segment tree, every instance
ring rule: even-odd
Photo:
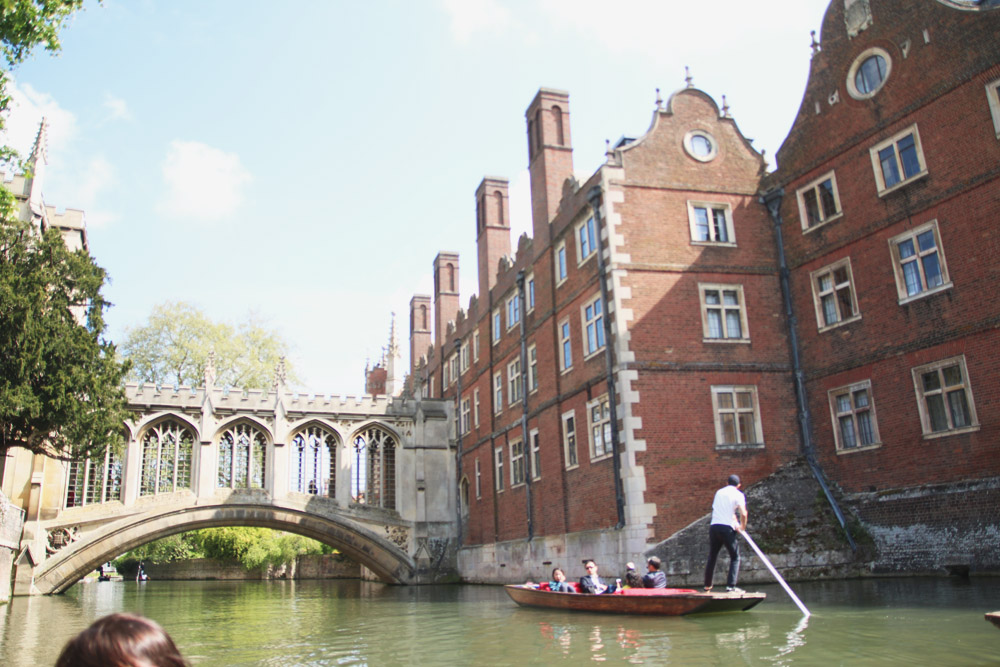
[[[275,330],[268,329],[252,312],[245,320],[234,325],[214,321],[193,305],[182,302],[168,302],[155,306],[146,324],[127,329],[120,352],[133,363],[129,379],[138,382],[199,386],[203,381],[203,374],[210,355],[214,351],[215,384],[248,389],[266,389],[271,385],[275,368],[287,353],[288,345]],[[286,378],[294,383],[294,374],[287,368]]]
[[[113,345],[104,338],[104,311],[109,305],[101,293],[106,275],[85,250],[69,251],[57,229],[42,230],[36,222],[21,221],[13,194],[0,187],[0,415],[0,455],[13,446],[63,459],[79,459],[103,448],[118,437],[128,414],[122,382],[128,367],[117,359]],[[52,52],[59,49],[58,30],[67,17],[81,5],[83,0],[9,0],[0,5],[0,51],[9,69],[24,59],[39,43]],[[10,103],[6,92],[7,70],[0,73],[0,115]],[[17,154],[5,146],[0,157],[10,163]]]

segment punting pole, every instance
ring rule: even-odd
[[[781,585],[805,616],[811,616],[809,611],[795,594],[784,579],[778,572],[768,558],[762,552],[746,531],[742,531],[743,536],[754,551]]]

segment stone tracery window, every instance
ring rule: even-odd
[[[389,509],[396,509],[395,496],[395,456],[397,443],[396,438],[385,429],[378,426],[371,426],[360,432],[353,441],[351,493],[354,502]]]
[[[266,468],[266,441],[261,431],[248,423],[240,423],[229,427],[219,439],[218,488],[263,488]]]
[[[123,464],[121,456],[109,445],[102,453],[98,453],[84,460],[71,462],[69,468],[65,498],[65,507],[69,508],[99,503],[121,500]]]
[[[191,487],[191,474],[194,437],[191,429],[174,420],[164,420],[147,429],[140,440],[142,453],[140,495],[152,495],[160,493],[169,493]]]
[[[290,488],[293,491],[331,497],[335,497],[337,449],[338,439],[331,431],[318,426],[311,426],[296,434],[292,440],[292,453]]]

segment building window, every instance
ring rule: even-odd
[[[880,143],[870,149],[870,153],[876,180],[878,192],[881,196],[894,190],[925,175],[927,171],[917,127],[913,125],[887,140]]]
[[[473,332],[472,351],[472,356],[473,362],[478,362],[479,358],[479,344],[480,340],[479,333],[478,329]]]
[[[521,375],[521,364],[520,359],[516,359],[507,365],[508,380],[508,388],[509,404],[512,405],[519,402],[522,398]]]
[[[845,259],[811,273],[811,282],[818,326],[821,332],[837,326],[860,319],[856,295],[853,282],[850,258]]]
[[[68,471],[65,498],[65,507],[69,508],[99,503],[121,500],[123,464],[120,456],[115,453],[115,449],[109,445],[102,451],[96,451],[87,459],[70,462]]]
[[[687,133],[683,140],[683,146],[688,155],[701,162],[708,162],[715,158],[717,154],[717,147],[713,137],[707,132],[700,130],[692,130]]]
[[[570,325],[568,320],[565,320],[558,325],[560,346],[560,362],[562,371],[566,371],[572,367],[572,357],[570,333]]]
[[[173,420],[166,420],[152,426],[144,432],[141,439],[142,457],[139,495],[151,495],[176,491],[191,488],[191,474],[194,444],[194,436],[190,429]]]
[[[461,404],[460,433],[464,435],[471,430],[471,402],[469,398],[463,398]]]
[[[386,430],[377,426],[373,426],[366,429],[355,437],[351,475],[351,499],[356,503],[395,510],[395,486],[396,482],[395,467],[396,439]]]
[[[526,282],[526,299],[527,297],[526,311],[529,312],[533,311],[535,304],[535,281],[533,273],[528,275]]]
[[[533,344],[527,349],[528,365],[528,378],[529,392],[535,392],[538,388],[537,357],[537,347]]]
[[[763,441],[758,400],[756,386],[713,386],[711,389],[715,422],[717,447],[726,448],[763,447]]]
[[[918,402],[923,432],[926,437],[978,429],[978,422],[968,378],[965,355],[914,368],[912,371]]]
[[[609,405],[607,396],[605,395],[587,404],[590,433],[590,451],[592,460],[604,457],[611,454],[612,441],[611,436],[611,426]]]
[[[461,372],[465,372],[470,367],[470,346],[468,340],[462,343],[460,350],[460,356]]]
[[[582,312],[584,331],[583,343],[585,359],[596,352],[605,347],[605,336],[601,300],[599,296],[583,307]]]
[[[500,340],[502,333],[502,314],[499,308],[493,312],[493,320],[492,335],[493,343],[496,344]]]
[[[559,243],[556,249],[556,283],[558,285],[565,281],[567,277],[567,266],[565,240]]]
[[[494,467],[495,465],[494,473],[495,487],[496,491],[501,492],[503,491],[503,447],[495,447]]]
[[[476,498],[480,499],[482,494],[481,479],[481,471],[480,460],[476,457],[474,466],[475,482],[475,490]]]
[[[451,373],[451,357],[447,358],[442,366],[442,390],[450,386],[452,380]]]
[[[460,484],[460,510],[463,521],[467,519],[469,514],[469,483],[467,478],[463,477]]]
[[[578,457],[576,440],[575,421],[575,411],[570,411],[562,415],[562,429],[563,435],[564,457],[566,468],[575,468],[578,464]]]
[[[506,301],[507,317],[507,326],[508,330],[520,322],[520,295],[516,292]]]
[[[890,239],[890,248],[900,304],[952,287],[949,276],[942,247],[938,223],[934,220]]]
[[[524,444],[522,440],[518,440],[510,443],[511,479],[511,487],[525,483],[525,467]]]
[[[531,444],[530,449],[531,470],[532,480],[539,480],[541,476],[540,448],[539,433],[537,428],[529,431],[529,440]]]
[[[735,239],[731,208],[728,204],[698,202],[688,201],[689,222],[692,242],[698,244],[709,244],[735,246]]]
[[[594,218],[591,217],[577,227],[578,255],[578,263],[582,264],[587,259],[593,254],[596,248],[596,226]]]
[[[837,451],[843,451],[876,446],[880,444],[874,406],[871,394],[870,381],[866,381],[831,390],[829,396],[836,446]]]
[[[736,341],[749,342],[743,287],[739,285],[698,284],[702,309],[703,335],[706,342],[723,341]]]
[[[473,390],[473,421],[475,428],[479,428],[480,423],[479,412],[480,404],[479,391],[478,387]]]
[[[873,47],[862,52],[855,60],[848,72],[847,81],[848,92],[854,99],[863,100],[873,97],[883,86],[891,71],[892,61],[888,53],[882,49]]]
[[[503,404],[503,380],[501,371],[494,374],[494,413],[498,414],[502,412]]]
[[[295,435],[291,442],[290,490],[308,494],[335,497],[336,487],[336,459],[338,439],[332,432],[317,426],[311,426]]]
[[[217,486],[221,488],[264,488],[266,458],[266,440],[259,430],[247,423],[240,423],[229,428],[222,435],[219,442]]]
[[[796,191],[802,229],[807,231],[839,217],[842,213],[839,198],[839,193],[834,172],[831,171]]]
[[[992,117],[997,138],[1000,139],[1000,80],[995,80],[986,85],[986,90],[988,102]]]

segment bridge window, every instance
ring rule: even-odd
[[[335,497],[336,465],[336,455],[337,439],[335,435],[327,430],[313,425],[294,436],[292,441],[291,490],[316,495]]]
[[[395,457],[396,439],[384,429],[374,426],[366,429],[355,438],[353,452],[351,489],[353,502],[391,509],[396,509],[395,498]]]
[[[141,439],[142,459],[140,495],[151,495],[159,493],[168,493],[183,489],[191,489],[191,467],[194,438],[192,431],[176,421],[168,420],[159,423],[146,430]]]
[[[103,453],[80,461],[74,461],[69,464],[68,481],[64,505],[68,508],[98,503],[121,500],[122,478],[122,458],[109,445]]]
[[[218,488],[263,488],[265,475],[266,454],[266,442],[262,433],[248,423],[241,423],[230,428],[220,437],[219,448]]]

